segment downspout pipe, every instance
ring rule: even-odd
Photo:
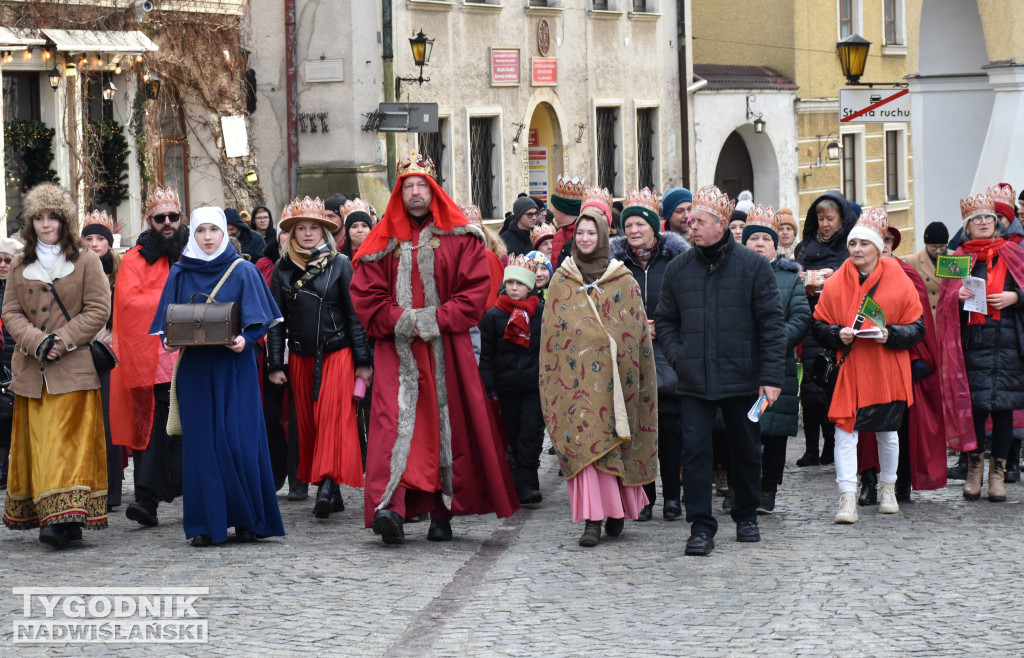
[[[385,102],[396,102],[396,78],[394,70],[393,35],[392,0],[382,0],[382,44],[383,78],[382,82]],[[397,158],[397,134],[388,131],[385,135],[386,149],[386,164],[389,186],[393,187],[395,183]]]
[[[294,198],[298,193],[298,136],[297,113],[296,10],[296,0],[284,0],[286,51],[285,55],[286,91],[286,141],[288,186],[289,184],[288,199]]]

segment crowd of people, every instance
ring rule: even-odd
[[[455,516],[492,513],[502,518],[543,502],[539,473],[546,436],[566,484],[572,522],[584,524],[579,545],[591,547],[653,517],[660,478],[663,519],[690,523],[686,555],[708,555],[714,548],[716,490],[741,542],[760,542],[759,516],[777,511],[789,437],[797,435],[802,417],[806,445],[797,467],[834,463],[839,495],[834,522],[854,524],[863,505],[893,515],[915,490],[937,489],[960,477],[966,500],[980,499],[988,456],[987,499],[1006,501],[1005,482],[1018,480],[1024,405],[1024,250],[1013,188],[1003,183],[961,201],[962,228],[952,238],[940,221],[926,226],[923,250],[902,260],[892,254],[903,238],[882,208],[862,208],[831,191],[812,202],[801,227],[791,209],[757,205],[748,191],[734,200],[716,188],[633,189],[618,203],[607,189],[561,175],[548,198],[519,195],[496,232],[472,204],[457,204],[437,183],[432,161],[414,152],[399,161],[395,188],[381,217],[361,198],[294,199],[275,220],[271,209],[195,208],[187,221],[176,190],[156,187],[147,197],[144,233],[124,255],[114,248],[113,219],[102,210],[89,213],[80,231],[71,195],[48,182],[27,192],[21,237],[0,239],[3,360],[11,375],[0,404],[0,480],[7,490],[3,521],[11,529],[40,529],[40,540],[59,549],[108,524],[109,512],[121,506],[123,468],[133,463],[134,494],[124,518],[147,527],[159,525],[159,503],[183,498],[183,530],[194,547],[256,539],[284,535],[277,492],[287,486],[286,501],[312,500],[312,515],[321,520],[345,509],[341,486],[363,489],[364,524],[386,544],[404,544],[406,523],[429,518],[428,541],[451,541]],[[238,319],[225,341],[203,344],[216,329],[197,320],[192,338],[181,339],[176,318],[184,307],[197,318],[227,307]],[[962,454],[957,466],[946,469],[947,449]],[[103,365],[107,345],[119,362]]]

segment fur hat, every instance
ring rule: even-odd
[[[78,232],[77,214],[70,193],[55,183],[46,182],[37,185],[28,191],[23,202],[23,213],[24,221],[28,224],[44,212],[49,212],[56,217],[74,233]]]
[[[792,227],[796,235],[799,236],[799,225],[791,209],[787,207],[784,207],[777,210],[776,215],[776,221],[779,228],[783,225],[788,225]]]

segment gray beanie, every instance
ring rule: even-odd
[[[513,216],[515,221],[518,221],[523,214],[531,210],[537,210],[537,205],[532,198],[524,196],[516,199],[513,205]]]

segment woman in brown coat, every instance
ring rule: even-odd
[[[87,344],[107,322],[111,308],[109,284],[98,256],[83,247],[74,222],[75,213],[69,193],[52,183],[44,183],[33,188],[25,197],[24,251],[12,262],[2,309],[3,324],[18,345],[12,360],[14,407],[10,471],[3,523],[10,529],[40,528],[40,540],[59,549],[81,537],[81,528],[106,529],[107,478],[105,441],[99,379]],[[55,298],[54,289],[71,317],[68,321]]]

